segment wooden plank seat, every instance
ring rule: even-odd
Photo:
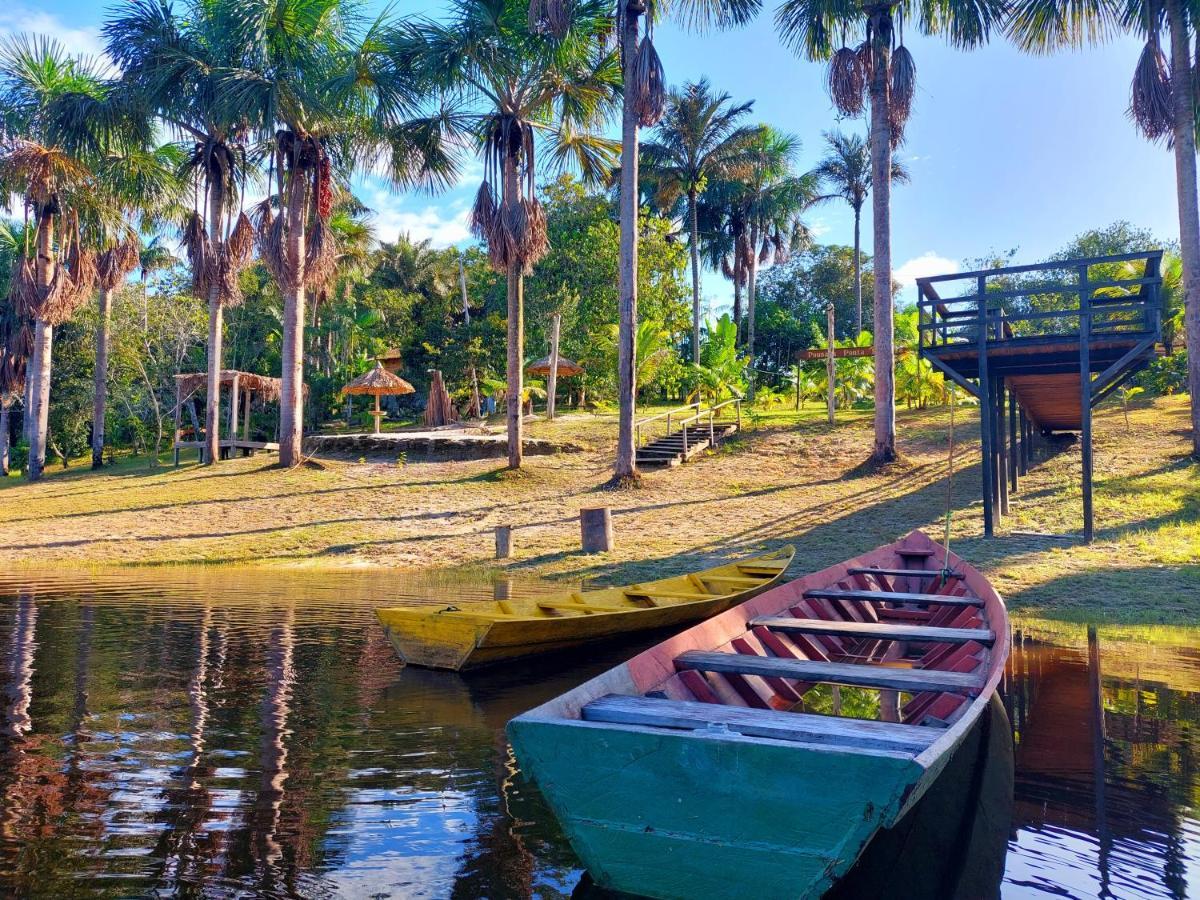
[[[875,575],[932,578],[947,574],[952,578],[961,577],[953,571],[946,573],[939,569],[913,569],[852,567],[847,570],[849,574],[854,575],[868,574]]]
[[[874,602],[917,603],[951,606],[983,608],[985,601],[976,597],[963,597],[939,594],[837,589],[810,589],[804,593],[807,598],[856,600]]]
[[[828,683],[907,692],[938,691],[973,692],[982,689],[984,679],[973,674],[806,660],[794,660],[719,652],[687,651],[674,660],[676,669],[788,678],[803,681]]]
[[[753,619],[749,624],[753,627],[759,626],[778,631],[889,641],[910,641],[923,643],[964,644],[973,641],[989,647],[995,641],[995,634],[987,629],[938,627],[884,623],[764,616]]]
[[[805,713],[768,710],[750,710],[742,707],[713,705],[709,703],[610,694],[592,701],[583,707],[581,715],[587,721],[689,730],[723,727],[743,735],[826,745],[836,748],[864,748],[917,754],[922,751],[939,736],[939,730],[910,725]]]
[[[560,610],[575,611],[587,613],[612,612],[620,612],[635,611],[637,607],[592,604],[573,602],[550,601],[537,603],[539,608],[549,610]]]

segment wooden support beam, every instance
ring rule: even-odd
[[[1019,459],[1018,422],[1018,404],[1016,395],[1010,389],[1008,395],[1008,434],[1009,438],[1008,455],[1008,473],[1010,494],[1015,494],[1018,490]]]
[[[869,622],[837,621],[776,616],[755,617],[750,623],[750,627],[764,627],[776,631],[878,640],[958,644],[973,642],[988,646],[995,642],[995,634],[987,629],[942,627]]]
[[[1080,365],[1081,415],[1081,473],[1083,508],[1083,530],[1085,542],[1090,544],[1094,541],[1093,496],[1092,400],[1091,393],[1090,356],[1091,323],[1090,292],[1088,285],[1088,266],[1079,266],[1080,294]]]
[[[983,678],[971,674],[806,660],[793,660],[719,652],[689,651],[675,658],[676,669],[790,678],[804,681],[906,691],[912,693],[927,691],[977,692],[983,685]]]
[[[995,474],[991,443],[992,424],[991,419],[992,412],[991,387],[988,373],[986,275],[979,275],[977,281],[977,298],[978,310],[976,342],[979,359],[979,405],[981,418],[983,507],[985,538],[994,536],[993,483]]]
[[[985,605],[982,599],[975,597],[964,597],[942,594],[856,590],[831,589],[813,589],[805,592],[805,598],[856,600],[860,601],[933,604],[943,606],[949,606],[981,608]]]
[[[1007,517],[1010,513],[1008,471],[1008,454],[1006,416],[1007,387],[1004,379],[1000,377],[997,381],[996,404],[996,420],[997,482],[1001,515]]]

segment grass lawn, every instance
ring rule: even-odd
[[[150,467],[146,459],[128,459],[95,474],[81,462],[32,486],[14,477],[0,483],[0,559],[15,567],[163,566],[184,563],[327,567],[491,567],[494,525],[513,524],[516,557],[505,564],[516,575],[589,577],[612,583],[640,580],[794,542],[799,549],[793,571],[816,570],[920,527],[940,539],[948,501],[952,516],[952,547],[987,573],[1016,610],[1056,619],[1188,624],[1200,620],[1200,468],[1188,458],[1186,398],[1169,397],[1131,407],[1128,429],[1119,406],[1106,403],[1096,415],[1096,544],[1082,545],[1078,446],[1045,447],[993,540],[982,539],[977,418],[970,408],[956,410],[956,474],[947,486],[948,409],[904,410],[897,413],[904,463],[882,472],[862,472],[872,439],[870,411],[839,412],[839,424],[831,430],[814,404],[800,413],[781,407],[745,415],[745,431],[716,452],[677,469],[647,472],[641,488],[606,489],[615,437],[615,415],[568,413],[556,422],[532,422],[529,435],[581,444],[585,452],[528,458],[523,471],[509,474],[497,459],[461,462],[323,461],[321,468],[276,469],[273,455],[231,460],[215,466]],[[613,507],[617,546],[611,554],[586,556],[579,553],[578,510],[595,504]]]

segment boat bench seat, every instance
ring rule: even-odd
[[[722,652],[688,651],[675,658],[674,662],[676,669],[787,678],[807,682],[827,683],[915,693],[930,691],[977,692],[983,688],[983,678],[972,674],[925,669],[916,669],[874,665],[777,658]]]
[[[994,644],[995,636],[991,630],[978,628],[960,628],[917,625],[766,616],[761,616],[750,621],[750,627],[765,627],[773,631],[892,641],[910,641],[924,643],[966,644],[973,641],[986,646]]]
[[[852,600],[879,602],[915,603],[982,608],[985,604],[982,599],[975,597],[962,597],[949,595],[906,592],[830,589],[811,589],[804,593],[805,598]]]
[[[828,746],[832,749],[876,750],[915,754],[922,751],[938,738],[940,730],[913,725],[804,713],[754,709],[697,702],[610,694],[592,701],[583,707],[581,714],[585,721],[690,730],[724,728],[744,735]]]
[[[950,578],[961,578],[958,574],[952,571],[946,573],[939,569],[908,569],[864,567],[852,567],[847,570],[849,575],[864,574],[903,577],[935,578],[947,573]]]

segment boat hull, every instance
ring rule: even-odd
[[[509,733],[519,759],[538,775],[538,783],[594,881],[607,888],[660,898],[781,898],[818,897],[851,866],[873,833],[899,811],[925,770],[900,754],[847,754],[730,734],[651,734],[633,727],[617,728],[522,718],[511,722]]]

